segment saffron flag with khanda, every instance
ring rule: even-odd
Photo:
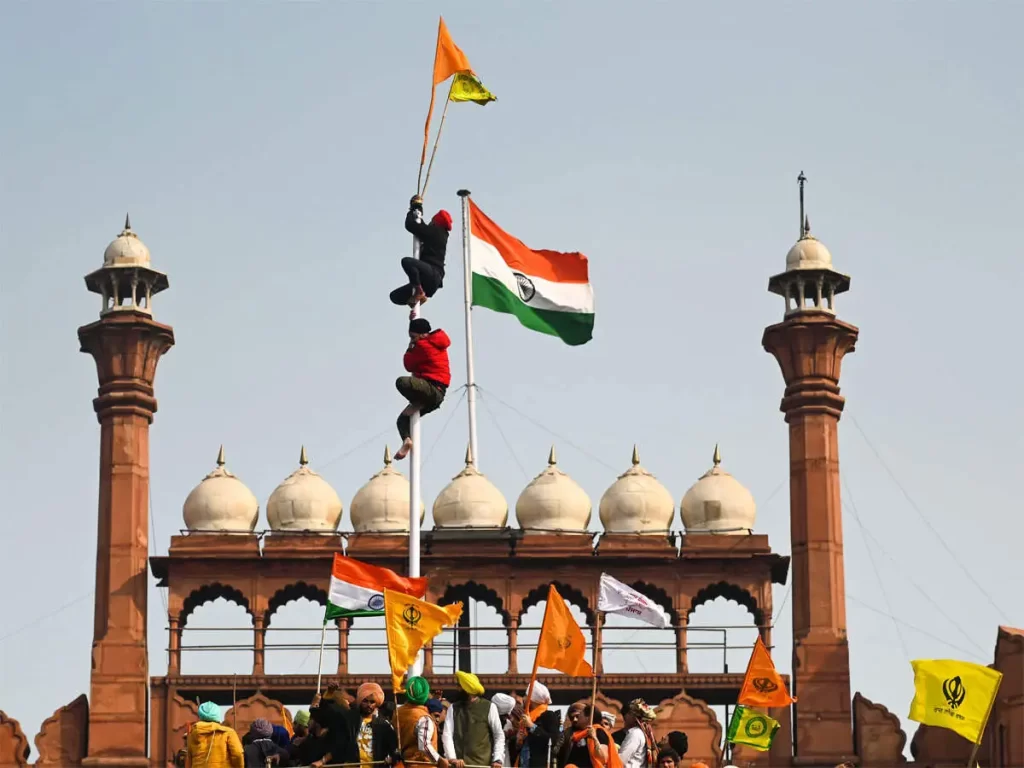
[[[915,660],[911,662],[914,672],[915,695],[910,708],[909,718],[922,724],[950,729],[976,745],[980,743],[1003,676],[1001,672],[974,663],[951,660]]]
[[[772,658],[759,636],[756,641],[750,658],[741,690],[737,700],[740,704],[758,707],[785,707],[798,700],[789,694],[782,676],[776,671]]]
[[[586,659],[586,640],[581,629],[571,614],[569,606],[556,590],[554,585],[550,585],[536,654],[535,667],[558,670],[568,675],[592,677],[594,673],[591,665]]]
[[[548,250],[533,250],[501,229],[470,200],[469,246],[472,277],[472,305],[514,315],[526,328],[559,337],[568,345],[581,345],[591,340],[594,326],[594,295],[589,280],[588,259],[579,252],[565,253]]]
[[[371,565],[336,553],[333,562],[324,623],[337,618],[364,616],[384,616],[384,590],[388,589],[416,597],[422,597],[426,592],[428,580],[424,577],[403,577],[386,568]]]
[[[454,76],[469,76],[456,78],[452,88],[451,101],[474,101],[480,104],[485,104],[496,99],[478,80],[465,54],[454,42],[442,17],[440,17],[433,71],[431,97],[425,127],[424,141],[421,159],[421,166],[425,163],[431,122],[434,107],[436,86]],[[461,96],[455,99],[456,89]]]
[[[388,649],[394,691],[400,691],[402,678],[412,665],[423,646],[441,633],[443,627],[456,625],[463,612],[463,603],[440,606],[388,589],[384,589],[384,610]]]

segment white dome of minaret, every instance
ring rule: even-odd
[[[700,478],[686,493],[681,501],[680,510],[686,533],[710,533],[744,535],[753,531],[756,515],[756,504],[752,495],[747,489],[721,467],[721,454],[716,444],[713,457],[713,467]]]
[[[607,533],[667,534],[672,526],[675,509],[673,497],[665,487],[648,471],[641,466],[638,449],[634,445],[631,466],[612,484],[601,498],[599,512],[602,525]]]
[[[151,260],[149,250],[133,230],[130,221],[130,217],[126,215],[124,229],[106,248],[104,254],[104,266],[150,266]]]
[[[366,484],[357,491],[350,504],[350,514],[353,527],[356,533],[368,533],[409,532],[410,485],[408,479],[393,467],[390,449],[385,447],[383,469],[372,476]],[[421,524],[425,516],[425,508],[421,501]]]
[[[769,278],[769,291],[783,297],[786,305],[785,315],[807,311],[834,314],[835,296],[850,289],[850,277],[834,271],[832,256],[827,247],[811,234],[808,216],[805,211],[804,189],[807,179],[802,170],[798,176],[800,216],[798,241],[789,249],[786,258],[786,271]]]
[[[186,528],[191,532],[253,531],[257,523],[259,511],[258,501],[249,488],[226,468],[224,449],[221,445],[217,458],[217,466],[190,492],[183,505],[183,515]]]
[[[298,531],[331,532],[337,530],[343,511],[342,502],[333,488],[318,474],[309,468],[306,450],[304,446],[300,450],[299,468],[286,478],[273,492],[267,502],[267,518],[271,529],[277,531]]]
[[[465,466],[437,496],[433,505],[434,526],[438,528],[501,528],[506,526],[508,519],[508,504],[502,493],[476,467],[472,450],[466,447]]]
[[[545,531],[587,531],[592,513],[592,504],[590,498],[574,480],[558,468],[555,451],[552,445],[548,460],[548,467],[542,472],[523,490],[516,503],[516,518],[521,528]]]

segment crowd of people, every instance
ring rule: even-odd
[[[538,681],[523,695],[497,693],[488,698],[479,679],[471,673],[457,672],[458,694],[448,702],[421,676],[407,680],[404,705],[385,700],[384,692],[376,683],[361,684],[352,703],[335,685],[314,697],[308,710],[296,713],[291,730],[256,718],[243,737],[221,722],[220,706],[208,701],[199,707],[199,721],[190,730],[178,762],[184,768],[264,768],[268,765],[320,768],[341,765],[359,768],[402,765],[406,768],[579,768],[677,768],[688,747],[686,734],[676,731],[659,741],[654,734],[655,711],[641,699],[630,701],[618,730],[616,714],[591,711],[590,704],[574,704],[568,708],[564,725],[559,712],[550,708],[551,692]]]

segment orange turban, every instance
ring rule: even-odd
[[[363,684],[357,689],[356,700],[357,705],[367,698],[373,698],[378,706],[382,705],[384,701],[384,694],[381,686],[375,683],[369,682]]]

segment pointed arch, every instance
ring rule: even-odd
[[[671,596],[663,589],[657,585],[642,581],[635,581],[629,585],[648,598],[656,603],[665,610],[674,626],[679,624],[679,619],[678,612],[675,610]]]
[[[763,612],[759,606],[756,598],[748,591],[742,587],[725,581],[721,581],[702,588],[692,599],[687,615],[691,615],[702,604],[721,598],[735,602],[744,607],[752,614],[756,626],[760,627],[764,625],[764,617]]]
[[[439,605],[448,605],[458,602],[468,603],[469,598],[494,608],[501,618],[504,626],[508,628],[510,624],[510,615],[503,603],[502,599],[495,590],[483,584],[472,580],[459,584],[449,584],[438,602]]]
[[[553,581],[537,587],[529,592],[524,598],[519,613],[519,620],[530,608],[546,600],[549,592],[549,584],[554,586],[562,598],[579,608],[586,618],[589,626],[593,626],[595,618],[593,611],[586,596],[580,591],[569,585],[559,581]]]
[[[264,615],[265,626],[269,627],[273,614],[280,608],[289,603],[304,598],[310,601],[326,607],[328,599],[327,592],[321,587],[304,581],[300,581],[277,590],[268,602],[268,607]]]

